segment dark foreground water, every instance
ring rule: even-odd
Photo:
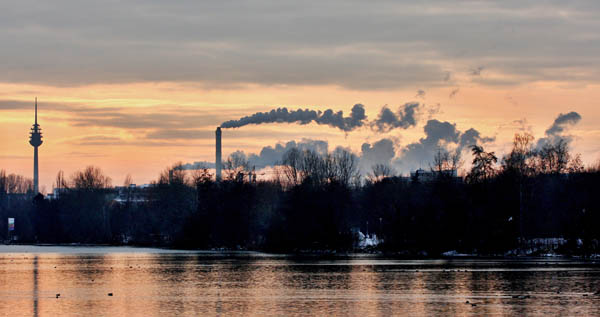
[[[235,254],[178,252],[153,249],[60,247],[28,247],[0,246],[0,315],[91,316],[216,315],[351,315],[355,316],[424,315],[428,316],[467,315],[567,315],[600,316],[600,296],[593,294],[600,291],[600,266],[597,262],[557,259],[494,260],[482,259],[422,260],[397,260],[358,256],[340,259],[302,259],[253,253],[239,253]]]

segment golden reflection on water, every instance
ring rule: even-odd
[[[371,258],[356,258],[327,260],[243,254],[221,256],[217,254],[127,253],[106,254],[0,253],[0,315],[51,316],[68,315],[113,316],[190,315],[340,315],[366,316],[383,315],[600,315],[600,296],[594,295],[600,286],[600,269],[597,263],[564,261],[540,262],[532,261],[440,260],[407,261]],[[530,298],[512,298],[526,295]]]

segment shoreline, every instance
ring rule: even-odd
[[[559,260],[570,259],[594,261],[600,261],[600,254],[593,254],[588,256],[576,255],[554,254],[526,255],[494,255],[460,254],[433,256],[414,255],[401,252],[387,252],[341,251],[332,250],[314,251],[288,252],[278,253],[256,250],[231,250],[222,248],[216,249],[181,249],[169,247],[125,245],[93,244],[0,244],[0,254],[22,253],[71,254],[108,254],[113,253],[117,254],[124,253],[177,254],[189,254],[240,257],[254,256],[259,257],[317,258],[325,259],[330,258],[340,259],[347,258],[370,258],[412,260],[425,260],[488,259],[524,260],[531,259],[554,259]]]

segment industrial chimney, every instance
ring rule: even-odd
[[[221,141],[221,128],[217,126],[216,133],[216,156],[215,160],[216,176],[216,181],[220,181],[222,176],[221,172],[222,168],[221,149],[222,148]]]

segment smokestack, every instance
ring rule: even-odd
[[[216,156],[215,160],[216,176],[216,181],[220,181],[222,176],[221,173],[222,166],[221,151],[222,146],[221,143],[221,127],[217,127],[216,132]]]

